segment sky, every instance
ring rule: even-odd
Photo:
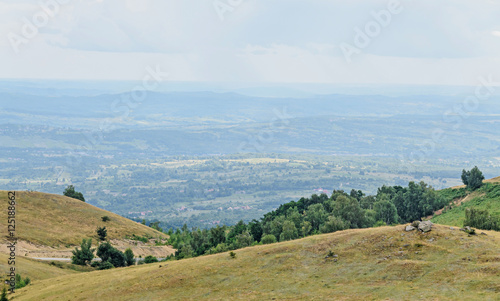
[[[123,80],[141,80],[151,68],[162,70],[171,81],[216,82],[361,84],[459,85],[474,86],[479,84],[478,78],[490,77],[500,83],[500,0],[399,0],[186,0],[0,0],[0,78],[7,79]]]

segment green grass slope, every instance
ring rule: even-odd
[[[452,209],[444,209],[439,215],[435,215],[431,220],[436,223],[462,227],[465,219],[465,210],[472,207],[489,211],[492,216],[500,217],[500,177],[499,177],[485,181],[485,182],[481,188],[473,192],[467,191],[464,186],[450,188],[439,191],[440,194],[447,199],[451,204],[453,203]]]
[[[153,229],[120,216],[75,199],[63,196],[36,192],[16,192],[16,234],[18,239],[40,245],[56,247],[80,244],[83,238],[89,238],[93,237],[96,242],[96,226],[107,226],[109,239],[122,239],[133,234],[141,236],[162,237],[166,239],[166,235]],[[0,205],[2,209],[0,213],[0,218],[7,226],[8,191],[0,191]],[[111,220],[105,223],[100,219],[104,216],[108,216]],[[5,235],[7,235],[7,227],[5,226]]]
[[[72,275],[40,281],[18,291],[12,300],[212,300],[417,300],[497,300],[500,296],[500,232],[484,231],[487,235],[469,236],[465,233],[447,226],[436,225],[430,233],[403,232],[403,226],[348,230],[269,245],[251,247],[235,251],[236,258],[232,258],[226,253],[183,260]],[[330,250],[339,257],[324,258]]]

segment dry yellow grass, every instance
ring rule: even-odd
[[[469,236],[464,232],[445,226],[435,225],[434,230],[426,234],[404,232],[402,226],[355,230],[349,230],[270,245],[252,247],[235,251],[237,257],[233,259],[226,253],[178,261],[64,276],[37,282],[17,292],[13,300],[227,300],[441,300],[498,300],[500,296],[500,232],[483,231],[488,235]],[[338,256],[338,261],[325,257],[330,250]]]
[[[153,229],[110,212],[96,207],[78,200],[63,196],[36,192],[16,192],[16,234],[18,239],[41,245],[55,247],[79,245],[83,238],[96,238],[96,226],[107,226],[109,239],[122,239],[133,234],[141,236],[161,237],[166,239],[167,235]],[[0,220],[4,222],[3,238],[7,233],[7,210],[8,204],[7,191],[0,191]],[[108,216],[111,220],[105,223],[100,219],[104,216]]]
[[[52,265],[48,262],[42,262],[32,259],[21,257],[16,257],[16,272],[21,274],[23,278],[28,277],[33,281],[35,281],[52,278],[54,277],[78,273],[77,271],[67,268],[62,268]],[[0,279],[5,279],[9,271],[10,267],[8,264],[8,260],[9,256],[6,254],[0,253],[0,272],[2,276]],[[69,266],[69,263],[64,265]]]

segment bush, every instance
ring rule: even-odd
[[[108,242],[101,244],[98,248],[97,252],[97,256],[99,256],[103,262],[108,261],[115,267],[122,267],[126,266],[125,260],[125,256],[122,252],[111,246],[112,245]]]
[[[20,274],[16,274],[15,279],[16,285],[15,283],[15,288],[17,289],[22,288],[30,284],[31,282],[30,278],[28,277],[27,277],[23,279]]]
[[[144,258],[144,263],[148,264],[153,263],[159,262],[158,261],[158,260],[155,256],[149,255]]]
[[[275,236],[271,234],[266,234],[268,235],[263,236],[261,241],[263,244],[267,244],[276,243],[277,241],[276,237]]]
[[[465,216],[464,227],[468,226],[473,227],[480,229],[487,230],[495,230],[500,231],[500,220],[490,215],[487,210],[483,210],[472,208],[468,208],[465,212]]]
[[[130,239],[133,240],[140,241],[144,243],[150,242],[149,241],[148,237],[144,236],[140,237],[142,236],[138,236],[134,234],[133,235]]]
[[[236,257],[236,252],[235,254],[232,250],[229,254],[229,256],[233,259],[237,258]]]
[[[115,267],[113,264],[108,261],[104,261],[102,262],[98,265],[98,269],[100,270],[104,270],[111,269]]]
[[[101,218],[103,222],[111,221],[110,220],[110,218],[108,216],[104,216]]]
[[[72,263],[78,265],[86,265],[90,263],[94,257],[93,253],[96,249],[91,249],[92,241],[92,239],[83,239],[81,245],[81,249],[80,251],[77,247],[74,251],[72,251],[73,254],[72,259]]]
[[[372,226],[374,227],[378,227],[387,226],[387,224],[383,221],[378,221]]]
[[[80,192],[75,191],[75,189],[73,185],[70,185],[64,190],[63,195],[65,196],[80,200],[84,202],[85,202],[85,200],[82,193]]]
[[[93,262],[89,265],[94,268],[95,268],[99,267],[101,262],[97,261],[91,261]]]
[[[129,247],[127,250],[126,248],[124,255],[125,255],[125,259],[127,266],[131,266],[135,264],[135,261],[133,252]]]

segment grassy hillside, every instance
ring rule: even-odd
[[[98,226],[107,226],[109,239],[122,239],[133,234],[140,236],[167,237],[166,235],[146,226],[132,221],[110,212],[98,208],[78,200],[63,196],[36,192],[16,192],[16,234],[18,239],[41,245],[55,247],[75,245],[79,245],[83,238],[97,237],[95,231]],[[0,212],[0,220],[7,221],[8,191],[0,191],[0,204],[3,208]],[[104,216],[108,216],[111,220],[105,223],[100,219]]]
[[[28,277],[33,281],[36,281],[65,275],[74,274],[80,272],[87,271],[91,268],[81,267],[68,264],[57,263],[54,265],[48,262],[43,262],[32,259],[21,257],[16,257],[16,268],[17,272],[21,274],[23,278]],[[0,272],[2,276],[1,279],[4,279],[8,273],[10,266],[8,266],[8,255],[6,254],[0,253]]]
[[[483,231],[488,235],[469,236],[465,233],[447,226],[436,226],[430,233],[404,232],[402,226],[345,231],[314,236],[298,240],[237,250],[235,260],[226,253],[184,260],[66,276],[40,281],[18,291],[12,300],[218,300],[372,300],[412,300],[416,299],[463,300],[498,300],[500,293],[500,232]],[[339,257],[324,258],[330,250]]]
[[[436,223],[451,225],[462,227],[465,217],[465,210],[472,207],[489,211],[491,215],[495,216],[500,218],[500,177],[497,178],[486,180],[482,187],[473,192],[466,191],[465,186],[459,186],[438,191],[441,195],[449,200],[450,204],[453,202],[452,209],[443,210],[440,214],[433,217],[432,221]]]

